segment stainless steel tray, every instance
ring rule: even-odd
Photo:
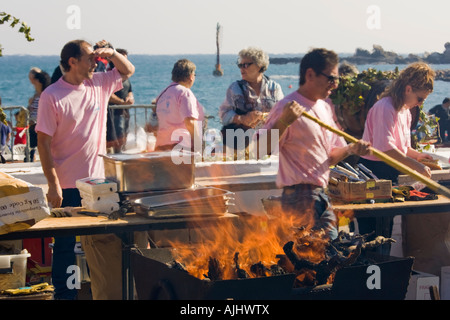
[[[137,214],[149,217],[155,217],[166,218],[178,216],[207,215],[214,215],[226,213],[228,207],[234,199],[234,193],[226,190],[210,187],[206,187],[197,189],[181,191],[159,195],[145,197],[138,199],[132,201],[133,208]]]

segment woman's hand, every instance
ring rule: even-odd
[[[421,163],[418,163],[418,165],[416,169],[416,171],[428,178],[431,178],[432,175],[431,170],[429,167]]]
[[[420,152],[419,152],[416,158],[416,160],[420,162],[420,161],[425,160],[433,160],[433,157],[430,155]]]
[[[235,123],[244,125],[253,128],[260,122],[264,120],[264,113],[260,111],[251,111],[243,115],[239,115],[235,117]]]

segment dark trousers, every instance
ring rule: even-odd
[[[67,272],[68,267],[76,264],[76,259],[74,249],[76,242],[76,236],[69,236],[65,237],[55,237],[53,250],[52,271],[52,283],[55,289],[54,299],[72,300],[76,299],[77,293],[77,289],[69,289],[67,285],[67,280],[72,274]],[[74,188],[75,189],[63,189],[63,196],[62,207],[81,207],[81,197],[78,189]]]
[[[284,212],[304,217],[304,221],[310,223],[314,229],[324,229],[331,240],[333,240],[338,237],[337,219],[332,209],[330,201],[323,188],[309,184],[298,184],[292,186],[284,187],[281,199],[282,209]]]
[[[358,161],[361,163],[373,172],[374,175],[380,179],[391,180],[393,185],[397,184],[400,172],[394,168],[385,163],[381,161],[373,161],[362,158]],[[359,233],[362,235],[371,233],[376,231],[376,218],[357,218]],[[385,222],[386,226],[383,226],[384,232],[383,236],[388,237],[392,237],[393,222],[393,218],[382,218],[387,219]],[[390,244],[383,245],[383,253],[389,254],[390,248]],[[378,235],[374,233],[373,236],[368,238],[369,241],[374,239]]]

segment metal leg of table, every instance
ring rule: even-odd
[[[134,246],[134,232],[125,232],[117,235],[121,238],[122,242],[122,296],[123,300],[133,300],[134,296],[134,289],[133,276],[131,268],[131,250]]]

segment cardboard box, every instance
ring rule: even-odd
[[[435,275],[430,274],[417,271],[412,271],[411,277],[409,283],[405,300],[431,300],[430,289],[429,291],[430,286],[437,286],[439,290],[439,277]]]
[[[392,180],[367,180],[369,181],[351,182],[347,182],[339,181],[335,184],[330,183],[328,186],[328,193],[330,197],[341,202],[352,203],[365,203],[371,200],[378,202],[386,202],[392,199]]]
[[[0,172],[0,234],[27,229],[39,221],[49,216],[50,212],[43,189],[11,176],[4,173]]]
[[[441,284],[440,291],[440,296],[441,300],[450,300],[450,266],[443,266],[445,267],[441,267],[441,281],[440,286]]]

